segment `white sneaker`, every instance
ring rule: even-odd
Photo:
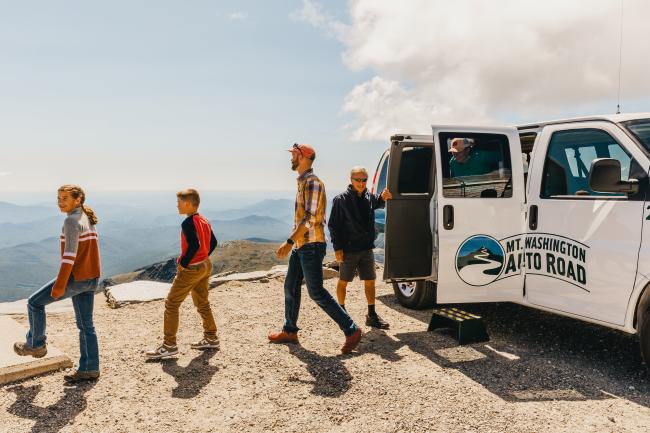
[[[153,360],[162,359],[177,355],[179,353],[176,345],[172,346],[168,346],[164,344],[159,347],[155,349],[145,352],[145,355],[148,360]]]
[[[200,341],[191,343],[191,348],[194,349],[200,349],[198,350],[209,349],[217,350],[220,348],[219,339],[211,340],[205,338],[201,340]]]

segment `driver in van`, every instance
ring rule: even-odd
[[[449,164],[452,177],[457,177],[479,175],[486,174],[498,169],[498,161],[493,152],[479,150],[476,146],[475,140],[470,138],[455,138],[451,140],[449,151],[452,155]]]

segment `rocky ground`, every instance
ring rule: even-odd
[[[267,332],[280,326],[283,314],[282,282],[233,282],[216,287],[210,294],[221,333],[222,350],[212,354],[189,350],[188,343],[200,335],[200,323],[189,298],[183,306],[179,339],[182,352],[177,359],[146,364],[141,351],[161,341],[163,301],[126,306],[116,310],[106,308],[101,294],[97,296],[96,323],[101,345],[102,376],[98,383],[64,388],[60,372],[0,388],[1,431],[6,432],[359,432],[494,432],[587,431],[600,432],[647,431],[650,427],[650,377],[640,359],[637,342],[632,336],[510,304],[467,306],[468,310],[484,315],[492,341],[461,347],[445,332],[426,333],[430,311],[413,312],[397,306],[389,286],[379,285],[377,311],[393,325],[389,331],[368,330],[356,354],[341,356],[342,333],[305,294],[301,312],[301,346],[270,345],[266,341]],[[48,320],[50,342],[72,355],[79,353],[73,315],[68,313],[51,316]],[[365,308],[360,282],[350,285],[347,305],[354,318],[363,323]],[[325,286],[332,292],[336,280],[328,280]]]

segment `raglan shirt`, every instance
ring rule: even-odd
[[[207,259],[217,246],[217,241],[210,224],[206,218],[198,214],[194,214],[186,218],[181,225],[181,254],[177,261],[181,267],[186,268],[191,265],[197,264]]]
[[[99,278],[101,271],[98,239],[98,235],[94,225],[90,223],[88,216],[83,212],[80,207],[68,213],[63,225],[61,237],[61,262],[59,272],[51,291],[52,297],[56,299],[63,295],[68,284],[71,275],[77,281]]]

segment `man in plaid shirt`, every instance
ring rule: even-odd
[[[298,188],[295,205],[294,230],[277,251],[278,257],[282,259],[291,254],[284,286],[285,298],[285,322],[282,330],[268,335],[269,341],[276,343],[298,343],[298,329],[297,324],[300,305],[302,281],[304,277],[309,295],[338,325],[347,338],[341,350],[345,354],[355,349],[362,337],[362,332],[347,313],[323,286],[323,270],[322,265],[326,250],[326,241],[324,232],[326,208],[326,197],[324,184],[313,172],[312,167],[316,154],[312,146],[305,144],[296,144],[290,149],[292,169],[298,172]]]

